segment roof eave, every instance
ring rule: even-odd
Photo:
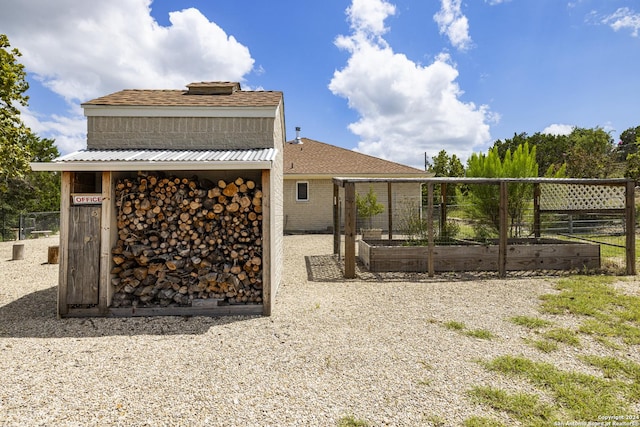
[[[267,160],[265,161],[199,161],[177,162],[165,161],[161,162],[153,161],[103,161],[99,162],[93,161],[53,162],[38,162],[30,163],[32,171],[66,171],[70,172],[87,171],[115,171],[168,170],[172,171],[185,170],[259,170],[272,169],[273,165],[273,161]]]

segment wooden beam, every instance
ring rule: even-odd
[[[339,189],[338,185],[334,183],[333,186],[333,254],[340,256],[341,231],[340,226],[339,198]]]
[[[626,185],[625,197],[626,223],[626,273],[629,275],[636,275],[636,256],[635,227],[635,185],[634,181],[629,180]]]
[[[388,206],[388,239],[391,240],[393,239],[393,214],[392,191],[392,183],[390,180],[387,184]]]
[[[447,201],[446,197],[447,191],[447,183],[441,183],[440,209],[440,221],[439,228],[441,236],[446,228],[447,216]]]
[[[113,183],[111,171],[103,171],[102,176],[102,202],[101,219],[100,252],[100,263],[99,298],[98,305],[99,311],[103,314],[107,314],[113,295],[113,288],[111,285],[111,249],[112,245],[111,236],[111,228],[114,215],[115,206],[113,202],[114,198],[115,187]]]
[[[345,267],[344,277],[349,279],[356,278],[355,265],[355,250],[356,228],[356,209],[355,202],[356,198],[355,183],[346,183],[345,188]]]
[[[59,272],[58,295],[57,305],[58,307],[58,318],[66,315],[68,311],[67,298],[67,284],[68,262],[69,219],[71,203],[71,189],[73,178],[73,172],[61,172],[61,195],[60,218],[59,256]]]
[[[499,218],[499,254],[498,269],[500,277],[505,277],[506,275],[507,252],[508,234],[508,189],[506,181],[501,181],[499,185],[500,187]]]
[[[427,209],[427,222],[428,244],[427,261],[427,265],[428,275],[433,278],[435,270],[434,257],[434,241],[433,218],[433,183],[427,183],[427,196],[428,200]]]

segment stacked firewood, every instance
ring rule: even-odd
[[[111,305],[115,307],[140,306],[184,306],[197,305],[256,304],[262,302],[262,193],[254,181],[241,178],[228,182],[221,180],[216,183],[206,179],[169,177],[140,173],[136,178],[119,180],[116,185],[118,241],[112,251],[114,264],[112,284],[116,290]]]

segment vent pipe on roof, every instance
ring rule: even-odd
[[[300,136],[301,127],[296,127],[296,135],[295,144],[303,144],[303,142]]]

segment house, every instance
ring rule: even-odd
[[[322,233],[331,232],[333,227],[333,177],[398,178],[417,178],[429,176],[425,171],[314,140],[297,137],[284,145],[284,232],[289,233],[304,233],[311,232]],[[421,185],[412,183],[395,184],[392,189],[392,226],[397,229],[404,211],[411,206],[421,206]],[[375,227],[389,230],[387,184],[373,184],[379,202],[385,206],[385,212],[373,219]],[[357,193],[363,195],[369,191],[369,185],[359,185],[356,189]]]
[[[124,90],[83,103],[88,126],[87,149],[63,156],[50,163],[32,163],[32,170],[53,170],[62,172],[58,312],[60,316],[218,315],[225,314],[270,314],[282,276],[283,232],[283,147],[285,140],[284,102],[282,91],[243,91],[237,82],[198,82],[187,85],[187,90]]]

